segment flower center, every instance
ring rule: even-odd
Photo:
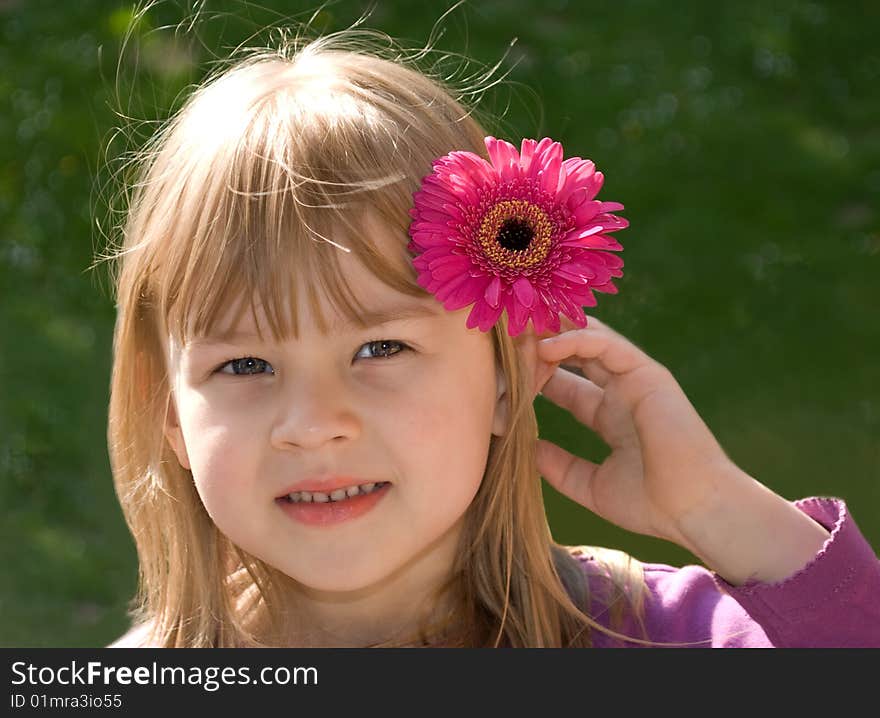
[[[534,232],[528,222],[517,218],[510,218],[503,221],[497,236],[497,241],[503,248],[516,251],[520,251],[526,249],[534,236]]]
[[[519,269],[530,267],[540,263],[545,259],[549,251],[553,227],[552,221],[540,206],[524,200],[505,200],[497,203],[485,214],[479,230],[478,237],[481,246],[487,257],[498,265]]]

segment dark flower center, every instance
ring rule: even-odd
[[[540,205],[523,199],[501,199],[490,207],[481,220],[477,233],[477,239],[487,258],[497,267],[520,272],[540,265],[546,258],[549,253],[554,229],[554,221]]]
[[[497,234],[497,241],[500,246],[508,250],[517,251],[526,250],[534,237],[534,231],[529,223],[523,219],[515,218],[509,218],[504,220]]]

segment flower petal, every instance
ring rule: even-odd
[[[595,172],[595,166],[592,161],[574,157],[564,161],[562,165],[562,170],[566,175],[566,180],[560,192],[560,197],[563,201],[568,199],[569,195],[579,188],[584,188]],[[591,195],[585,199],[591,199],[595,195]]]
[[[606,252],[593,252],[594,256],[608,268],[613,271],[622,268],[624,264],[623,260],[617,255]],[[622,275],[613,275],[616,276],[623,276]]]
[[[556,194],[560,185],[560,175],[563,151],[561,144],[557,142],[553,142],[544,154],[544,168],[539,172],[540,184],[544,191],[550,194]],[[561,178],[564,182],[565,177]]]
[[[591,278],[575,271],[569,271],[565,266],[561,266],[555,269],[552,275],[556,278],[561,278],[569,282],[577,284],[587,284]]]
[[[594,200],[588,200],[579,205],[572,214],[576,223],[581,226],[586,224],[596,217],[599,213],[601,208],[601,203]]]
[[[422,252],[414,261],[424,265],[426,267],[436,260],[444,257],[453,256],[450,243],[447,241],[443,246],[433,246]]]
[[[442,225],[448,225],[450,218],[448,214],[429,209],[421,208],[419,214],[419,219],[424,221],[433,222]]]
[[[455,256],[449,261],[445,261],[441,260],[432,264],[429,270],[433,278],[440,281],[446,281],[465,272],[467,272],[471,264],[469,260],[459,261]]]
[[[577,326],[583,328],[586,324],[586,319],[582,307],[573,303],[566,295],[560,295],[560,302],[563,313],[571,319]]]
[[[437,299],[445,305],[448,297],[453,294],[458,287],[473,280],[468,274],[460,274],[447,281],[440,282],[436,281],[431,277],[431,285],[437,287],[436,291],[433,290]],[[430,277],[430,273],[426,276]]]
[[[610,294],[617,294],[618,290],[616,286],[610,281],[600,286],[594,286],[592,290]]]
[[[531,308],[534,302],[535,296],[534,289],[528,279],[524,277],[520,277],[513,283],[513,289],[517,299],[524,307]]]
[[[585,249],[600,249],[620,251],[624,248],[612,237],[601,234],[592,234],[584,238],[571,240],[567,238],[558,244],[561,247],[577,247]]]
[[[545,168],[547,161],[545,155],[551,148],[554,143],[548,136],[539,141],[535,150],[535,154],[529,170],[528,176],[536,180],[538,179],[538,172]]]
[[[473,181],[467,186],[478,191],[488,185],[494,184],[495,180],[495,175],[491,164],[478,155],[471,153],[465,153],[459,158],[462,171]]]
[[[556,270],[563,268],[570,272],[592,279],[596,277],[596,264],[593,260],[593,252],[581,252],[570,261]]]
[[[495,275],[487,287],[484,296],[487,303],[494,308],[498,307],[500,302],[501,282],[499,277]]]
[[[565,241],[572,241],[584,239],[600,233],[604,230],[601,225],[592,225],[594,226],[578,227],[565,237]]]
[[[454,231],[447,227],[437,229],[433,228],[426,231],[421,228],[415,231],[411,230],[414,243],[423,249],[440,246],[441,247],[455,243]]]
[[[602,172],[596,171],[585,182],[585,187],[587,188],[589,199],[593,199],[601,188],[604,182],[604,176]]]
[[[503,177],[511,174],[512,169],[519,165],[520,157],[515,146],[503,140],[497,140],[496,138],[489,136],[484,141],[491,160],[494,167],[498,174]]]
[[[414,198],[417,204],[422,197],[430,197],[438,199],[442,203],[456,200],[457,198],[447,183],[440,182],[434,176],[428,176],[431,182],[425,181],[422,185],[421,189],[414,194]]]
[[[566,200],[566,204],[569,210],[573,212],[578,207],[587,200],[587,191],[582,186],[572,191]]]
[[[630,222],[625,218],[610,214],[600,214],[583,229],[601,227],[603,231],[609,232],[627,228]]]
[[[534,156],[537,143],[534,139],[524,139],[521,141],[520,160],[520,166],[522,175],[527,176],[529,172]]]
[[[447,311],[455,311],[472,303],[478,299],[481,292],[481,288],[479,280],[468,275],[465,275],[460,281],[456,280],[452,280],[436,289],[433,293],[442,304]]]
[[[508,330],[511,336],[515,336],[522,332],[528,320],[529,314],[529,310],[518,301],[514,294],[510,294],[506,296],[506,305],[509,321],[508,326]]]
[[[471,329],[476,327],[485,332],[489,330],[496,322],[505,308],[499,303],[497,307],[491,307],[488,303],[478,300],[475,304],[467,320],[466,326]]]
[[[531,316],[535,331],[536,334],[539,335],[545,332],[547,328],[550,319],[550,315],[547,306],[540,296],[538,298],[533,307]]]

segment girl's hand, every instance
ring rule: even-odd
[[[577,328],[537,342],[536,354],[530,355],[539,389],[544,377],[549,376],[540,393],[596,432],[611,447],[611,453],[600,465],[580,458],[546,440],[538,439],[537,464],[539,472],[560,492],[605,519],[625,529],[687,545],[679,529],[685,516],[710,506],[718,477],[728,475],[734,466],[670,372],[621,335],[591,316],[585,329]],[[583,376],[561,368],[560,363],[581,370]]]

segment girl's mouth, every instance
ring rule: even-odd
[[[306,525],[319,526],[334,525],[363,515],[375,507],[391,489],[391,482],[379,482],[374,484],[365,484],[347,489],[340,489],[328,494],[320,492],[297,492],[277,498],[275,503],[291,518]]]
[[[360,495],[367,495],[389,484],[389,482],[379,482],[377,483],[368,483],[357,486],[353,486],[346,489],[339,489],[329,493],[304,491],[296,492],[291,493],[280,499],[286,499],[291,503],[323,503],[345,501]]]

